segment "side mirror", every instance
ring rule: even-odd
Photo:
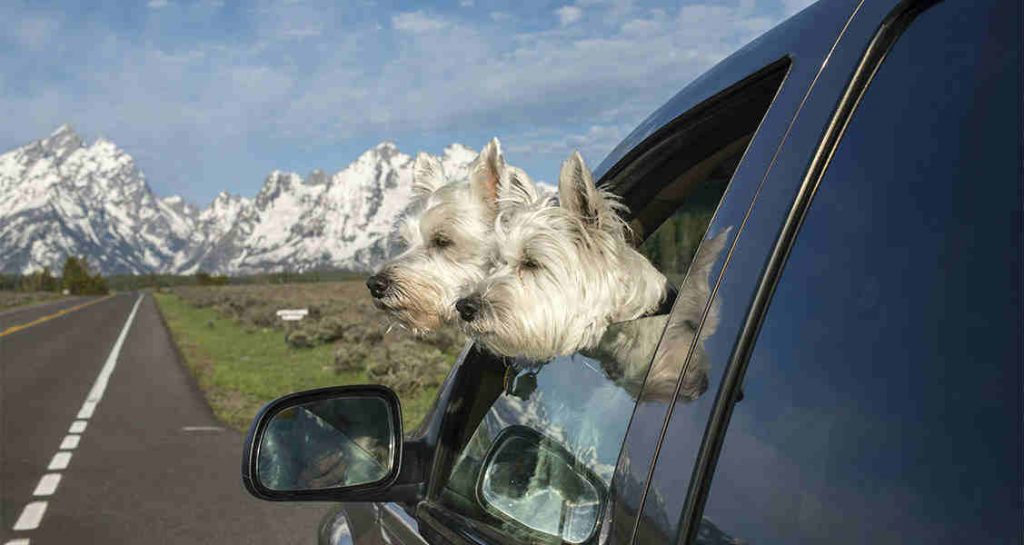
[[[543,436],[533,429],[522,426],[509,426],[499,434],[485,458],[477,485],[477,501],[491,514],[548,537],[556,537],[562,542],[573,544],[584,543],[593,537],[599,527],[607,491],[602,480],[558,443]]]
[[[265,500],[288,500],[333,501],[360,500],[387,489],[398,478],[402,454],[402,427],[399,400],[393,391],[383,386],[344,386],[305,391],[282,397],[266,405],[254,420],[246,440],[242,468],[243,484],[252,495]]]

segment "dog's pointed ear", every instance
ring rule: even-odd
[[[493,138],[482,150],[470,169],[470,185],[472,194],[480,199],[492,209],[496,211],[498,200],[498,190],[501,179],[506,169],[505,161],[501,151],[500,143],[497,138]]]
[[[440,187],[446,183],[447,179],[440,160],[424,152],[420,152],[415,159],[413,170],[413,179],[412,188],[414,196],[419,197],[424,197],[428,196]]]
[[[531,205],[539,201],[541,197],[535,184],[524,170],[509,165],[505,170],[504,174],[499,181],[498,201],[501,208]]]
[[[591,172],[577,150],[562,164],[558,186],[560,206],[573,213],[588,227],[597,228],[607,224],[608,214],[614,214],[605,196],[598,191],[593,181]]]

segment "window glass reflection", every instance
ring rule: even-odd
[[[970,6],[942,2],[922,14],[896,43],[866,93],[822,181],[780,281],[744,380],[745,399],[736,406],[705,510],[704,534],[715,532],[751,543],[1019,543],[1021,511],[1019,297],[1015,286],[1016,240],[1019,97],[1019,61],[1015,41],[1016,2],[986,2]]]

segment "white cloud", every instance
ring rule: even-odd
[[[434,32],[445,28],[448,24],[443,19],[430,16],[421,10],[412,12],[405,12],[397,14],[392,17],[392,27],[401,32],[418,33],[423,33]]]
[[[32,57],[0,55],[8,86],[0,89],[0,117],[8,128],[0,132],[0,150],[38,136],[67,121],[86,133],[101,131],[136,154],[151,181],[223,187],[223,180],[192,180],[198,172],[216,172],[247,179],[230,170],[288,166],[280,162],[315,144],[325,148],[355,142],[365,148],[384,138],[422,142],[441,137],[438,148],[456,139],[477,147],[495,134],[515,153],[515,164],[544,165],[537,177],[554,177],[560,160],[578,148],[595,167],[614,144],[683,85],[774,22],[745,0],[652,10],[619,3],[606,5],[594,0],[579,0],[572,5],[588,23],[564,28],[549,13],[543,27],[530,26],[530,18],[512,10],[493,20],[483,8],[474,20],[421,10],[382,16],[375,9],[371,17],[345,27],[351,6],[342,11],[334,5],[262,3],[245,12],[251,35],[140,43],[100,27],[44,27],[60,33],[64,48],[89,47],[90,54],[79,62],[54,66],[63,83],[37,83],[22,94],[10,94],[10,76]],[[333,155],[302,168],[340,168],[342,160]],[[27,32],[25,43],[49,43],[45,32]],[[24,22],[28,16],[11,17],[0,5],[0,19]],[[13,32],[13,24],[0,32],[5,37]]]
[[[563,130],[550,130],[517,134],[506,148],[509,153],[545,157],[554,163],[568,157],[573,151],[580,151],[591,168],[595,168],[608,152],[626,136],[632,127],[621,125],[591,125],[582,131],[570,132]]]
[[[797,13],[815,2],[817,0],[783,0],[783,4],[785,15],[788,16]]]
[[[568,26],[580,20],[583,14],[583,10],[577,6],[563,6],[555,11],[556,15],[557,15],[561,26]]]
[[[161,9],[170,5],[169,0],[149,0],[147,3],[147,7],[151,9]]]

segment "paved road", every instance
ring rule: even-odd
[[[55,313],[61,310],[69,309],[100,298],[96,297],[85,297],[71,296],[57,300],[4,310],[0,310],[0,333],[11,326],[29,323],[41,317]]]
[[[87,303],[81,308],[0,337],[0,545],[87,543],[287,544],[315,542],[316,524],[327,507],[323,504],[268,503],[248,497],[239,480],[242,435],[220,427],[178,357],[151,297],[143,297],[113,363],[107,362],[139,297],[131,293],[108,298],[63,301],[0,314],[0,331]],[[91,416],[82,410],[100,394]],[[102,389],[97,382],[104,370],[110,374]],[[32,526],[41,512],[36,529],[13,529],[18,526]]]

